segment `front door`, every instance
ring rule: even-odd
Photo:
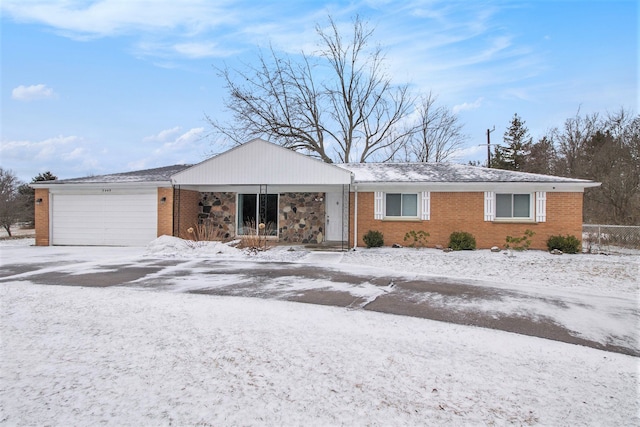
[[[347,225],[343,223],[343,204],[342,200],[343,196],[342,193],[326,193],[326,234],[325,241],[343,241],[343,227]]]

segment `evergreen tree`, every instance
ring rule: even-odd
[[[528,129],[525,125],[525,121],[520,118],[516,112],[513,118],[503,137],[504,146],[495,146],[494,153],[491,164],[492,168],[511,170],[518,171],[522,170],[525,162],[525,153],[531,148],[532,139],[529,135]]]

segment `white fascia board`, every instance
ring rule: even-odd
[[[363,192],[370,192],[381,191],[388,192],[392,191],[397,192],[414,192],[421,191],[444,192],[483,192],[487,191],[502,192],[534,192],[538,191],[557,192],[583,192],[584,188],[593,187],[597,187],[601,183],[591,182],[477,182],[455,183],[413,182],[401,183],[397,182],[377,183],[356,183],[358,191]]]
[[[138,190],[146,192],[155,188],[171,188],[171,183],[167,181],[159,181],[157,182],[114,182],[110,183],[106,182],[98,183],[71,183],[49,184],[43,184],[35,183],[30,185],[33,189],[47,188],[51,194],[73,192],[106,192],[106,190],[113,190],[133,192]]]
[[[348,193],[349,189],[348,183],[343,185],[263,185],[262,189],[266,188],[267,193],[275,194],[276,193],[292,193],[309,192],[311,193],[342,192],[344,188]],[[259,185],[176,185],[176,189],[203,192],[219,192],[242,193],[248,194],[260,192],[261,186]]]

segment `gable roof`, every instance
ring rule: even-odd
[[[172,176],[172,182],[176,185],[254,185],[258,184],[281,185],[339,185],[351,183],[351,172],[335,165],[329,164],[283,147],[260,139],[250,141],[177,173]]]
[[[589,187],[598,183],[587,180],[495,169],[458,164],[442,163],[347,163],[336,165],[354,174],[354,182],[359,183],[526,183],[552,183],[583,184]]]

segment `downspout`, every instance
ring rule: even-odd
[[[357,231],[358,209],[358,196],[357,185],[354,184],[354,243],[353,250],[355,251],[357,246],[358,240],[357,235],[358,237]]]

